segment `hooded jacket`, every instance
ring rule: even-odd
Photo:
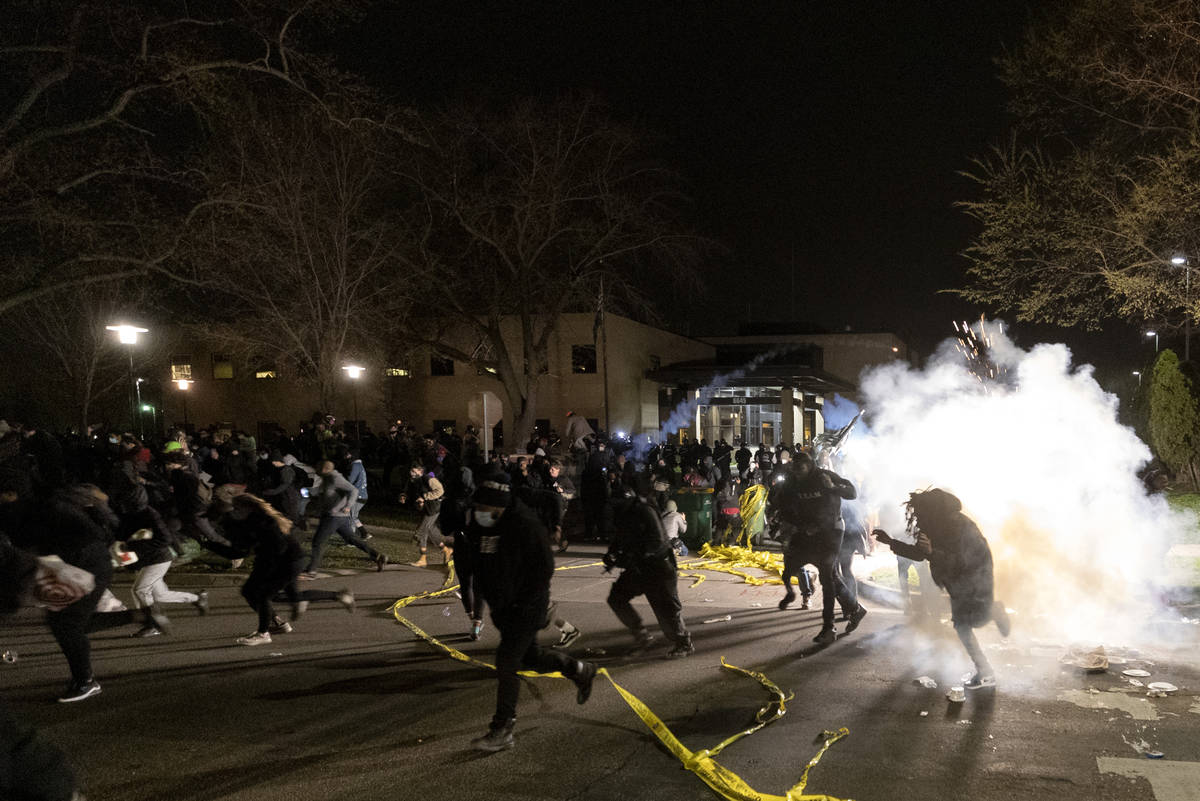
[[[498,628],[514,625],[541,626],[545,621],[549,605],[550,585],[555,565],[546,529],[531,510],[519,499],[515,499],[492,528],[481,527],[473,519],[469,525],[468,538],[475,548],[475,576],[482,594],[491,610],[492,617]]]

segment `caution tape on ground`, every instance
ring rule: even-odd
[[[757,792],[739,776],[718,763],[714,758],[730,745],[760,730],[786,713],[786,704],[793,696],[785,693],[763,674],[728,664],[722,656],[721,663],[723,667],[759,681],[772,694],[772,700],[758,710],[754,725],[725,739],[712,748],[692,751],[683,745],[664,722],[639,698],[616,681],[607,668],[600,668],[597,675],[604,676],[643,723],[668,750],[679,759],[681,764],[727,801],[843,801],[832,796],[804,794],[810,771],[833,744],[850,733],[847,728],[821,733],[826,739],[820,750],[807,764],[798,783],[781,796]],[[397,621],[418,637],[458,661],[493,670],[495,665],[474,658],[448,645],[426,632],[402,614],[401,610],[418,600],[444,596],[455,592],[459,587],[450,583],[452,568],[443,587],[397,600],[390,609]],[[565,678],[560,672],[543,674],[530,671],[520,671],[521,676],[543,678]]]

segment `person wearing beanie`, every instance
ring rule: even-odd
[[[548,624],[550,585],[555,566],[547,531],[530,508],[512,495],[510,478],[501,470],[485,472],[477,482],[468,534],[475,548],[476,579],[501,638],[495,657],[498,684],[496,710],[487,733],[471,742],[477,750],[492,752],[510,748],[515,744],[513,732],[520,687],[519,669],[544,673],[560,672],[576,685],[576,700],[580,705],[588,700],[598,667],[593,663],[576,660],[562,651],[537,645],[537,632]]]

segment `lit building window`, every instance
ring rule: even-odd
[[[191,357],[184,355],[172,356],[171,363],[171,381],[192,380],[192,372]]]
[[[409,369],[393,367],[391,368],[385,368],[384,375],[390,377],[409,377],[411,374]]]
[[[212,375],[213,379],[233,379],[233,366],[232,361],[228,355],[222,354],[212,354]]]
[[[277,375],[275,369],[269,369],[265,370],[259,370],[255,372],[255,379],[276,379]]]

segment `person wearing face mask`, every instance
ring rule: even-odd
[[[501,636],[495,659],[498,684],[496,710],[487,733],[471,742],[476,749],[491,752],[511,748],[515,743],[513,732],[520,687],[519,669],[543,673],[560,672],[575,684],[577,704],[587,702],[597,670],[595,663],[578,661],[559,650],[541,647],[536,641],[539,630],[546,626],[549,615],[550,585],[555,566],[547,531],[527,505],[512,496],[510,478],[498,469],[480,477],[475,492],[472,519],[468,526],[468,537],[475,547],[475,575],[478,588],[491,610],[492,620]]]

